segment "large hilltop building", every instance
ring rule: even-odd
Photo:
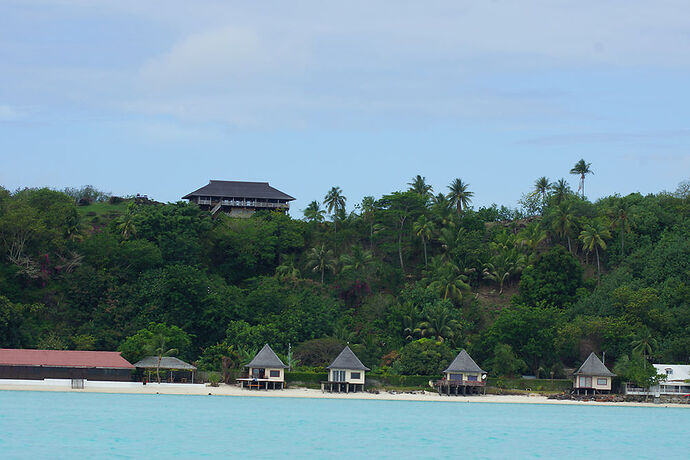
[[[182,198],[199,205],[202,209],[207,210],[214,214],[220,211],[234,217],[249,217],[255,212],[262,209],[277,210],[285,212],[289,211],[289,202],[296,199],[270,186],[268,182],[251,182],[210,180],[208,184],[186,195]]]

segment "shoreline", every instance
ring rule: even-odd
[[[153,395],[214,396],[249,397],[299,398],[318,399],[399,401],[463,403],[533,404],[550,405],[600,406],[621,407],[690,408],[690,404],[666,403],[608,402],[564,400],[549,399],[545,396],[536,394],[524,395],[498,395],[444,396],[434,393],[393,393],[385,391],[378,393],[322,393],[321,390],[302,388],[293,388],[281,390],[247,390],[231,385],[221,384],[218,388],[199,384],[164,384],[150,383],[146,385],[122,388],[92,386],[82,389],[73,389],[55,385],[0,385],[0,391],[34,391],[80,393],[130,394]]]

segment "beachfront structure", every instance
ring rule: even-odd
[[[439,394],[449,394],[462,395],[485,392],[486,372],[482,370],[464,349],[463,349],[443,372],[444,376],[442,380],[437,381],[435,385],[437,387]]]
[[[289,202],[296,199],[270,186],[268,182],[251,182],[210,180],[208,184],[186,195],[182,198],[199,205],[201,209],[209,211],[213,214],[223,212],[234,217],[249,217],[255,212],[262,209],[286,212],[289,210]]]
[[[158,356],[148,356],[134,364],[135,368],[143,370],[146,374],[147,381],[151,381],[152,374],[155,379],[157,369],[168,374],[167,378],[161,380],[171,383],[194,383],[194,378],[197,368],[191,364],[185,362],[175,357],[164,357],[160,358],[160,364]]]
[[[365,366],[348,346],[346,346],[327,368],[329,372],[328,381],[321,382],[321,386],[322,392],[327,390],[330,392],[336,391],[349,393],[351,391],[355,392],[364,390],[365,380],[365,372],[371,370]]]
[[[662,395],[669,396],[686,396],[690,395],[690,365],[666,364],[652,364],[658,373],[662,378],[660,383],[647,389],[639,387],[631,383],[625,383],[623,390],[624,394],[629,395],[638,395],[658,397]]]
[[[285,385],[285,380],[284,371],[287,367],[274,352],[267,343],[252,360],[250,363],[245,366],[248,370],[248,376],[236,379],[242,388],[257,389],[283,389]]]
[[[573,389],[576,393],[595,394],[598,392],[610,392],[612,387],[612,379],[615,375],[604,364],[593,351],[574,374]]]
[[[0,349],[0,379],[31,380],[56,379],[71,379],[73,388],[83,388],[85,380],[108,381],[131,381],[131,377],[134,366],[122,357],[119,352],[101,351],[36,350],[30,349]]]

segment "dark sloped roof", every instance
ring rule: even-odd
[[[250,363],[244,367],[257,368],[285,368],[289,367],[285,365],[275,353],[267,343],[257,354]]]
[[[196,367],[175,357],[162,357],[160,365],[160,369],[185,370],[196,370]],[[158,367],[158,356],[147,356],[133,365],[137,368],[147,368],[152,369]]]
[[[464,349],[463,349],[455,358],[444,372],[476,372],[480,373],[484,372],[476,363]]]
[[[615,376],[602,362],[593,351],[589,356],[583,363],[579,369],[573,374],[578,375],[605,376]]]
[[[31,366],[64,367],[85,368],[134,369],[134,366],[122,357],[119,352],[101,351],[80,351],[58,350],[14,349],[0,349],[0,365],[11,366]]]
[[[202,187],[195,191],[184,196],[183,199],[189,199],[195,196],[229,197],[244,198],[277,199],[291,201],[296,199],[270,186],[268,182],[250,182],[232,181],[210,180],[208,185]]]
[[[339,369],[358,370],[369,371],[370,369],[363,365],[359,359],[349,347],[347,345],[326,369]]]

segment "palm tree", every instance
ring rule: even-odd
[[[321,209],[320,203],[315,200],[310,203],[304,211],[303,210],[304,217],[307,221],[314,222],[323,222],[326,211]]]
[[[553,185],[550,182],[548,178],[544,176],[542,176],[535,181],[534,187],[534,191],[532,195],[537,195],[537,194],[541,196],[542,207],[541,211],[543,215],[545,205],[546,207],[547,194],[551,189]]]
[[[461,179],[457,178],[447,187],[450,191],[447,196],[453,205],[457,207],[457,212],[459,216],[462,211],[463,207],[466,208],[472,200],[474,193],[468,190],[469,184],[464,183]]]
[[[570,236],[575,226],[575,219],[572,208],[572,203],[565,201],[558,204],[552,211],[553,218],[552,223],[552,229],[559,237],[567,239],[568,247],[569,252],[572,254],[572,250]]]
[[[510,280],[511,277],[520,273],[525,266],[526,262],[525,256],[514,249],[504,250],[492,257],[490,262],[486,263],[483,272],[483,278],[495,281],[499,287],[499,295],[503,294],[504,283]]]
[[[597,282],[600,283],[600,266],[599,249],[606,250],[606,244],[605,240],[611,237],[610,232],[597,221],[596,221],[591,225],[587,226],[580,234],[579,239],[582,241],[584,249],[589,252],[595,251],[597,260]]]
[[[621,248],[621,255],[624,256],[624,235],[631,230],[631,211],[628,202],[623,199],[618,199],[611,210],[610,208],[609,215],[611,218],[612,228],[620,230]]]
[[[415,330],[416,333],[423,337],[435,337],[438,341],[443,342],[455,336],[456,332],[460,327],[459,322],[452,318],[452,311],[442,303],[428,306],[425,311],[425,321],[421,322]]]
[[[555,184],[552,184],[552,188],[553,194],[556,198],[556,203],[559,204],[563,202],[571,192],[570,187],[566,180],[564,178],[560,178]]]
[[[157,356],[158,360],[156,370],[157,383],[161,382],[159,373],[162,360],[162,357],[172,356],[178,352],[178,350],[174,348],[167,348],[167,337],[161,333],[157,333],[151,337],[145,348],[147,354]]]
[[[420,175],[416,175],[408,185],[411,186],[409,190],[415,192],[421,196],[428,198],[430,197],[433,190],[432,186],[427,184],[425,177]]]
[[[324,244],[310,249],[307,255],[307,263],[313,272],[320,272],[321,283],[324,284],[324,274],[327,269],[332,270],[334,269],[334,255],[332,250],[327,250]]]
[[[432,274],[432,280],[428,288],[438,291],[441,297],[446,301],[449,297],[461,301],[463,297],[463,292],[469,291],[471,286],[467,283],[468,277],[462,273],[459,267],[451,262],[445,262],[439,269]]]
[[[547,235],[539,222],[534,222],[518,233],[516,240],[518,246],[525,248],[530,253],[534,253],[539,245],[547,238]]]
[[[372,251],[373,249],[374,222],[375,213],[375,200],[373,196],[365,196],[362,200],[360,207],[362,211],[362,216],[369,226],[369,250]]]
[[[570,171],[570,173],[576,175],[580,175],[580,185],[578,189],[582,189],[582,198],[585,199],[585,176],[588,174],[594,174],[592,170],[590,169],[591,163],[586,163],[584,159],[580,159],[574,166]]]
[[[418,219],[413,225],[413,230],[416,236],[420,237],[422,241],[424,253],[425,266],[427,266],[428,261],[427,256],[427,247],[426,243],[431,237],[433,233],[434,229],[434,225],[432,221],[428,220],[426,216],[422,214]]]
[[[283,262],[278,266],[276,268],[275,274],[277,279],[284,280],[297,280],[300,276],[300,272],[295,263],[295,257],[292,255],[283,257]]]
[[[358,245],[353,245],[351,249],[351,254],[344,254],[340,257],[342,265],[342,272],[347,272],[352,271],[361,274],[366,277],[369,269],[374,261],[374,257],[370,251],[363,249]]]
[[[345,209],[346,197],[342,194],[342,190],[338,186],[332,187],[330,191],[325,195],[324,200],[324,204],[327,210],[333,217],[334,227],[334,231],[337,236],[337,217],[343,213]]]
[[[633,352],[638,353],[643,355],[646,367],[647,360],[647,356],[651,355],[657,346],[657,342],[648,327],[644,327],[639,333],[636,339],[632,343],[633,348]]]

